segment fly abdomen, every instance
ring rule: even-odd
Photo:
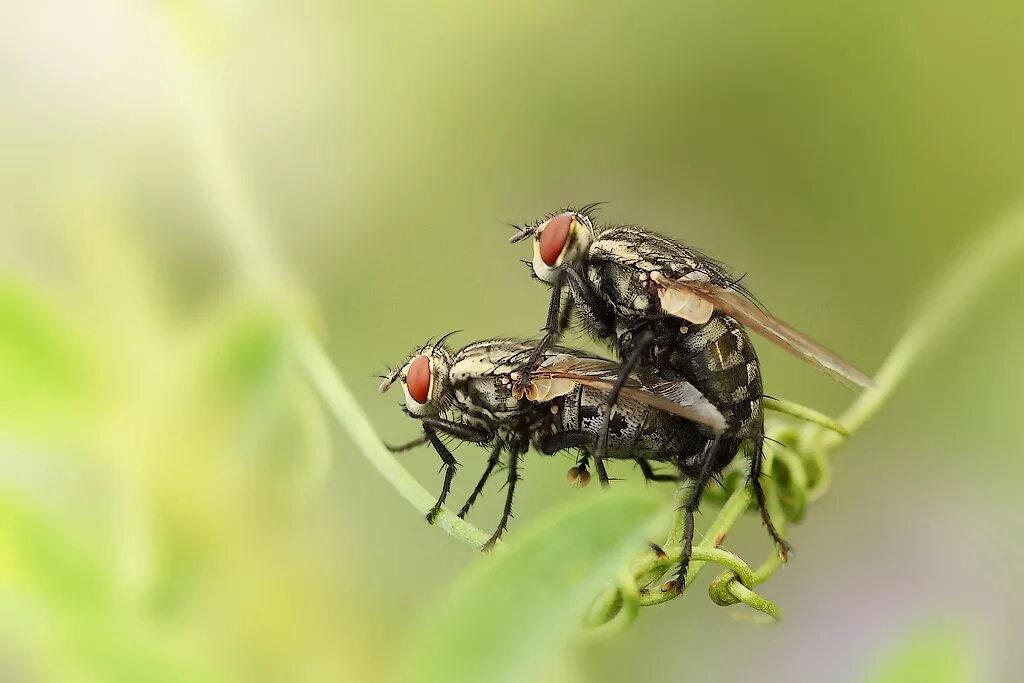
[[[609,423],[607,458],[615,459],[633,459],[639,457],[651,460],[676,461],[681,454],[700,451],[706,440],[696,423],[651,407],[634,399],[622,397],[617,402]],[[560,430],[568,432],[580,432],[592,435],[593,445],[597,442],[608,397],[608,391],[581,386],[561,399],[558,413]]]
[[[717,311],[707,323],[701,325],[681,324],[674,320],[662,322],[656,331],[656,338],[651,350],[651,361],[667,379],[684,379],[690,382],[722,412],[731,431],[746,437],[756,436],[761,430],[761,405],[762,387],[759,363],[755,350],[743,328],[733,319]]]

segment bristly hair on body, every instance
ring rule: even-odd
[[[570,206],[547,215],[541,220],[522,225],[510,224],[517,232],[508,240],[512,243],[518,242],[531,236],[535,233],[538,226],[560,214],[568,212],[586,216],[592,225],[595,238],[600,239],[603,233],[620,228],[630,229],[677,244],[686,252],[689,257],[705,265],[719,281],[718,286],[734,291],[762,311],[768,313],[768,309],[748,288],[741,284],[747,273],[735,276],[728,265],[700,250],[683,243],[677,239],[637,225],[611,223],[599,224],[595,221],[597,208],[608,204],[599,200],[579,207]],[[532,279],[539,279],[533,271],[532,261],[522,260],[530,268]]]
[[[767,314],[768,309],[747,287],[741,284],[748,274],[735,275],[729,265],[722,261],[711,256],[702,250],[691,246],[674,237],[634,224],[605,223],[600,225],[594,225],[594,231],[596,239],[601,239],[604,233],[617,229],[630,229],[669,242],[675,243],[686,252],[686,255],[706,266],[709,271],[719,280],[716,284],[726,289],[731,289]]]

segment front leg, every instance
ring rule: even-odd
[[[428,429],[446,434],[462,441],[473,443],[482,444],[491,442],[495,435],[487,430],[469,424],[433,417],[422,417],[420,419],[425,431]]]
[[[575,297],[569,296],[562,307],[559,318],[557,331],[560,336],[563,335],[571,323],[572,314],[573,314],[575,306]]]
[[[437,501],[431,509],[427,512],[426,517],[428,523],[433,524],[450,491],[451,486],[458,464],[454,457],[440,439],[432,428],[425,425],[424,430],[426,437],[442,460],[445,474],[441,492]]]
[[[599,338],[603,339],[615,335],[614,316],[612,306],[594,286],[580,273],[573,269],[566,269],[565,276],[570,289],[571,299],[591,326],[594,334]]]
[[[407,451],[424,444],[428,441],[426,434],[423,434],[418,437],[403,444],[398,445],[384,444],[388,451],[395,454]]]
[[[519,370],[519,376],[514,387],[524,392],[530,384],[532,372],[546,348],[553,342],[560,332],[560,312],[562,291],[566,269],[562,267],[554,271],[554,278],[552,282],[552,292],[545,326],[540,330],[546,333],[531,353],[527,361]]]

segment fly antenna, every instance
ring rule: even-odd
[[[531,226],[525,227],[511,225],[518,233],[509,238],[509,243],[516,243],[532,236],[536,231],[536,227]]]
[[[390,370],[387,375],[382,377],[383,380],[378,388],[381,394],[387,392],[398,376],[400,369]]]

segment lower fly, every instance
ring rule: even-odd
[[[523,360],[534,351],[536,342],[502,339],[473,343],[452,354],[442,343],[421,346],[400,368],[386,376],[380,387],[383,392],[399,381],[405,395],[404,411],[420,422],[424,436],[394,450],[403,450],[428,442],[441,458],[444,478],[439,498],[426,517],[432,523],[447,499],[458,464],[443,440],[447,437],[491,447],[483,474],[457,515],[466,516],[504,455],[508,454],[506,500],[499,525],[484,547],[491,547],[502,535],[508,525],[519,472],[519,458],[532,446],[546,455],[576,449],[582,454],[569,476],[579,484],[589,479],[588,465],[601,433],[603,410],[620,371],[617,363],[558,346],[545,350],[528,387],[521,388],[515,375]],[[647,479],[678,481],[678,476],[656,474],[650,462],[668,462],[682,470],[683,464],[698,458],[707,445],[704,429],[721,430],[724,426],[722,415],[687,382],[669,382],[634,374],[623,384],[606,443],[607,458],[636,460]]]

